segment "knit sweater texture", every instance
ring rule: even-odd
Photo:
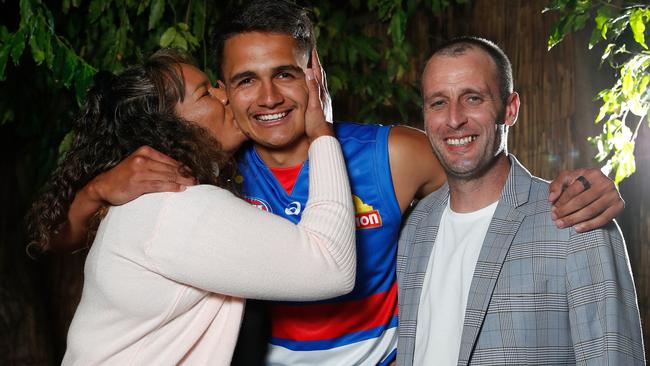
[[[338,142],[333,137],[320,137],[310,145],[310,196],[301,221],[296,225],[280,217],[254,207],[221,188],[205,185],[190,187],[185,192],[147,194],[127,204],[111,208],[101,223],[85,264],[85,280],[81,300],[69,330],[63,365],[113,364],[118,365],[229,365],[243,314],[244,298],[303,301],[330,298],[350,292],[354,286],[356,262],[353,208],[346,171]]]

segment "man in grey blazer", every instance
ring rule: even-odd
[[[427,135],[448,176],[447,184],[421,201],[406,221],[399,244],[397,264],[399,309],[397,365],[529,365],[533,364],[644,365],[644,355],[637,299],[624,241],[616,223],[612,222],[600,229],[578,234],[573,228],[559,229],[552,222],[547,183],[531,175],[506,149],[507,129],[516,122],[520,102],[518,94],[513,91],[510,61],[497,46],[485,39],[464,37],[440,47],[429,60],[422,76],[423,110]],[[589,182],[580,176],[585,190],[590,188]]]

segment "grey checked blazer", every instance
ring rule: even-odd
[[[637,299],[624,241],[615,221],[600,229],[581,234],[572,229],[557,229],[551,219],[547,183],[533,176],[511,156],[511,170],[482,246],[472,281],[465,314],[458,365],[644,365],[644,355]],[[397,264],[399,312],[397,365],[413,365],[417,317],[422,286],[442,214],[449,197],[448,185],[421,200],[406,222],[399,242]]]

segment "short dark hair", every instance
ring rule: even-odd
[[[289,0],[253,0],[234,10],[225,18],[225,22],[218,31],[214,41],[214,54],[218,71],[222,72],[225,42],[230,38],[239,34],[251,32],[276,33],[290,35],[297,43],[299,50],[309,53],[315,44],[313,25],[306,9]]]
[[[433,52],[431,57],[442,55],[442,56],[455,57],[463,55],[470,49],[477,47],[486,52],[494,62],[496,66],[497,77],[499,85],[499,90],[501,99],[505,104],[509,96],[513,91],[513,83],[512,68],[510,60],[500,47],[493,42],[483,38],[471,36],[461,36],[453,39],[436,47]]]

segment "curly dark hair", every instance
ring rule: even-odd
[[[27,217],[29,232],[31,236],[30,247],[42,250],[48,249],[51,238],[66,220],[68,211],[76,193],[98,175],[112,168],[140,147],[147,145],[175,159],[190,169],[193,175],[200,183],[215,185],[235,192],[236,163],[231,155],[222,151],[218,142],[205,130],[197,125],[178,116],[175,111],[176,104],[184,99],[185,86],[180,64],[195,64],[188,56],[176,50],[164,49],[155,53],[142,65],[129,68],[117,75],[101,71],[95,78],[95,85],[89,90],[86,103],[74,125],[75,137],[70,149],[52,175],[39,199],[34,203]]]

